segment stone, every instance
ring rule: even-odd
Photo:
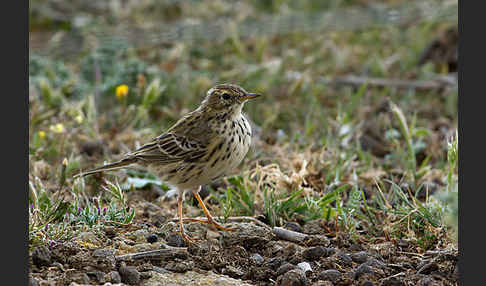
[[[51,253],[49,249],[45,246],[40,246],[33,249],[32,254],[32,261],[35,265],[39,267],[44,266],[50,266],[52,263]]]
[[[355,262],[360,264],[365,262],[367,261],[369,256],[368,255],[365,251],[361,251],[359,252],[350,254],[351,259]]]
[[[327,250],[325,247],[319,246],[318,247],[314,247],[310,248],[307,249],[302,252],[302,256],[306,259],[312,261],[319,260],[321,257],[326,256],[327,256]]]
[[[300,269],[293,269],[295,270],[291,270],[280,276],[277,279],[276,285],[279,286],[306,286],[310,283],[309,282],[304,272]]]
[[[182,237],[178,234],[171,234],[167,239],[167,243],[169,246],[176,247],[183,247],[187,246],[186,243]]]
[[[136,285],[140,283],[140,274],[138,270],[133,266],[129,266],[121,265],[119,269],[119,272],[121,279],[122,282],[125,283],[132,285]]]
[[[354,279],[358,280],[357,279],[363,274],[368,273],[373,273],[373,271],[370,266],[369,266],[365,264],[360,264],[362,265],[358,266],[354,273]]]
[[[121,277],[119,273],[120,272],[115,271],[111,271],[108,275],[110,279],[111,282],[114,283],[121,283]]]
[[[298,223],[294,222],[286,222],[284,226],[282,226],[286,229],[301,233],[302,233],[302,228]]]
[[[297,268],[298,267],[290,263],[284,263],[276,271],[278,276],[279,276],[289,271]]]
[[[304,273],[309,272],[307,271],[313,272],[313,271],[309,263],[307,262],[302,262],[297,264],[297,267],[304,271]]]
[[[74,272],[66,272],[66,277],[68,281],[75,282],[81,284],[90,284],[90,280],[87,274],[85,273],[80,272],[76,272],[72,271]]]
[[[256,265],[261,265],[263,263],[264,259],[260,254],[256,253],[255,253],[251,255],[250,260],[252,262]]]
[[[334,283],[335,282],[340,278],[342,274],[341,273],[340,271],[333,269],[327,269],[329,270],[325,270],[319,273],[318,278],[320,280],[330,281]]]
[[[158,241],[158,236],[154,234],[151,234],[147,235],[146,239],[148,243],[154,243]]]

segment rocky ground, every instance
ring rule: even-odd
[[[441,285],[458,285],[458,250],[450,249],[421,250],[408,241],[379,239],[354,243],[345,234],[334,231],[336,227],[321,220],[311,221],[303,225],[293,222],[287,222],[283,228],[271,227],[254,218],[227,224],[237,230],[233,232],[216,232],[198,223],[186,223],[188,234],[201,239],[197,244],[187,246],[177,233],[177,227],[171,215],[154,204],[145,202],[136,221],[129,225],[104,225],[96,231],[82,232],[69,241],[47,246],[38,246],[30,252],[30,285],[224,285]]]

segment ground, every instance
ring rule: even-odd
[[[80,1],[50,1],[32,1],[30,13],[29,99],[29,271],[31,285],[439,285],[457,285],[459,272],[457,265],[457,118],[457,1],[265,1],[114,1],[109,5]],[[201,194],[212,214],[222,223],[237,229],[233,232],[218,232],[198,223],[184,223],[188,233],[201,241],[187,246],[177,233],[175,192],[145,169],[137,167],[94,175],[81,180],[73,177],[78,172],[113,161],[166,130],[187,112],[197,107],[211,85],[228,81],[264,95],[244,107],[253,129],[252,147],[242,163],[224,178],[203,187]],[[187,193],[183,207],[186,218],[203,216],[196,200]]]

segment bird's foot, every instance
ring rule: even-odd
[[[188,245],[191,244],[191,245],[199,241],[200,239],[195,238],[191,237],[190,236],[186,234],[184,230],[180,230],[179,233],[184,240]]]

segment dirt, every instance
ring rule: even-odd
[[[177,226],[162,209],[157,210],[152,207],[152,211],[144,210],[145,214],[138,217],[137,221],[128,226],[120,225],[103,226],[101,230],[81,233],[70,241],[62,242],[46,247],[36,247],[30,253],[30,267],[31,285],[222,285],[458,285],[457,251],[444,249],[425,252],[403,240],[395,241],[377,240],[373,242],[354,243],[345,233],[329,233],[330,226],[323,227],[323,221],[318,220],[302,225],[296,223],[288,224],[290,230],[300,230],[308,236],[298,243],[281,239],[274,233],[272,227],[254,221],[230,223],[236,232],[216,232],[198,223],[186,223],[189,235],[202,239],[196,244],[187,246],[183,241],[177,239]],[[158,254],[143,258],[122,259],[123,255],[165,249],[164,255]],[[176,244],[184,248],[174,248],[170,245]]]

